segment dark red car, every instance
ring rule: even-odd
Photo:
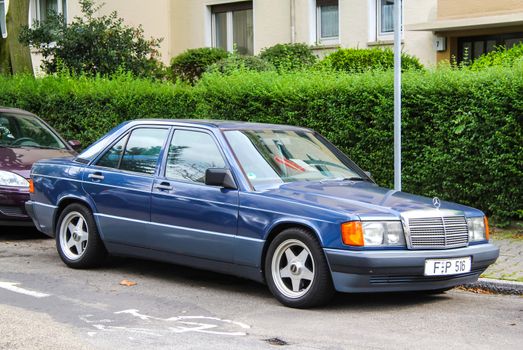
[[[25,202],[29,200],[30,172],[33,163],[41,159],[73,156],[77,153],[72,149],[79,146],[79,142],[75,141],[65,142],[60,135],[41,119],[31,113],[17,109],[0,107],[0,225],[33,225],[32,221],[25,211]]]

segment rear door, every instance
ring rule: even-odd
[[[178,254],[224,262],[232,262],[235,237],[237,231],[238,209],[238,191],[205,185],[205,171],[209,168],[222,168],[229,167],[214,136],[208,131],[196,129],[175,129],[169,145],[164,168],[161,173],[154,181],[152,193],[150,235],[152,248]]]
[[[150,220],[151,190],[161,151],[166,141],[170,128],[158,126],[141,126],[131,130],[118,140],[96,161],[94,165],[87,168],[84,174],[84,189],[93,200],[97,210],[95,216],[99,223],[104,240],[108,242],[139,246],[146,245],[146,233],[148,224]]]

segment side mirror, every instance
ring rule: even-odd
[[[229,189],[237,189],[235,182],[231,173],[229,169],[221,168],[210,168],[206,170],[205,177],[205,185],[218,186]]]
[[[77,140],[69,140],[68,143],[74,150],[78,150],[81,146],[81,142]]]
[[[364,171],[364,172],[370,179],[374,181],[374,180],[370,171]]]

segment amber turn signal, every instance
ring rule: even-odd
[[[341,224],[341,230],[342,240],[344,244],[354,246],[364,246],[364,239],[363,234],[362,225],[360,221],[353,221],[349,222]]]
[[[30,179],[28,180],[29,184],[29,193],[34,193],[34,184],[32,179]]]
[[[488,220],[486,216],[484,216],[485,235],[485,239],[488,241],[489,240],[489,236],[490,234],[489,229]]]

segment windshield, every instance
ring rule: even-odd
[[[39,148],[66,149],[65,145],[48,127],[35,117],[25,115],[9,114],[0,114],[0,146],[7,147],[28,147]]]
[[[312,132],[304,131],[274,130],[236,130],[225,132],[226,137],[251,183],[255,189],[271,187],[277,184],[296,181],[306,181],[354,179],[362,179],[355,169],[350,169],[348,159],[342,160],[323,142]]]

